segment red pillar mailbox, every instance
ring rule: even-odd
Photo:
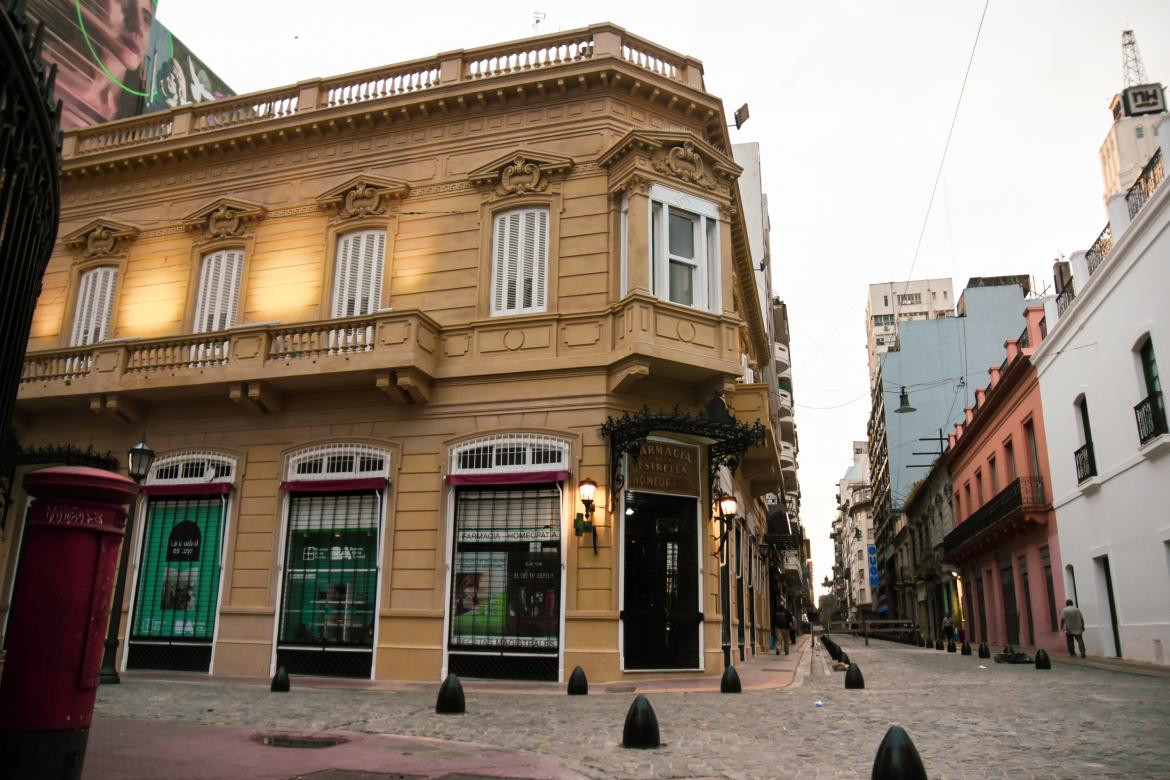
[[[87,467],[53,467],[27,473],[23,481],[24,490],[35,499],[29,513],[7,629],[7,654],[0,691],[0,773],[11,772],[13,777],[79,777],[95,700],[119,552],[126,520],[126,507],[138,492],[137,484],[119,474]]]

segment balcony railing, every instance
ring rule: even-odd
[[[1153,194],[1164,178],[1164,171],[1160,147],[1152,156],[1134,183],[1127,192],[1125,197],[1130,219],[1133,219]]]
[[[1111,224],[1107,223],[1105,227],[1086,254],[1089,275],[1093,274],[1108,255],[1112,248]]]
[[[1056,301],[1058,315],[1062,315],[1075,298],[1075,294],[1072,282],[1068,281],[1062,292],[1057,296]]]
[[[1024,511],[1040,509],[1046,505],[1043,477],[1020,477],[1012,482],[962,522],[943,539],[944,550],[949,553],[963,546],[981,534],[993,528],[999,523]]]
[[[1139,402],[1134,408],[1139,437],[1139,442],[1142,446],[1157,436],[1168,432],[1163,398],[1161,392],[1154,392],[1148,397]]]
[[[1078,483],[1081,483],[1088,479],[1097,475],[1095,460],[1092,443],[1090,441],[1074,452],[1074,456]]]
[[[253,125],[341,107],[430,92],[459,83],[475,82],[556,68],[606,56],[616,59],[661,77],[702,91],[702,66],[694,59],[682,56],[612,25],[604,24],[502,44],[453,52],[353,73],[319,79],[208,103],[182,106],[146,117],[106,123],[67,134],[65,155],[67,159],[151,143],[175,137],[202,134],[231,127]],[[436,96],[441,111],[447,109],[446,96]]]

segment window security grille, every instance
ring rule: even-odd
[[[548,208],[517,208],[496,216],[493,229],[493,261],[491,311],[493,315],[544,311],[546,307],[546,285],[548,258]]]
[[[498,473],[555,470],[567,469],[569,460],[569,443],[563,439],[539,434],[507,434],[479,438],[463,443],[452,450],[449,470],[450,474],[490,472]]]
[[[332,480],[379,477],[388,477],[390,456],[388,452],[371,446],[354,444],[331,444],[307,448],[294,453],[289,459],[286,480],[293,481]]]
[[[148,507],[127,660],[128,667],[208,671],[217,609],[224,519],[226,500],[222,497],[203,498],[151,499]]]
[[[160,457],[154,464],[146,481],[147,485],[167,484],[233,483],[236,469],[236,458],[208,451],[185,451]]]
[[[376,491],[330,494],[295,494],[290,497],[277,660],[292,673],[368,677],[371,669],[377,583],[378,538],[382,495]]]
[[[92,268],[80,275],[73,330],[71,338],[71,346],[83,346],[93,344],[109,338],[118,270],[114,266]]]
[[[459,488],[456,494],[455,526],[449,644],[449,666],[455,673],[492,677],[556,679],[557,669],[556,656],[559,646],[561,566],[560,555],[561,491],[555,483],[517,488]]]

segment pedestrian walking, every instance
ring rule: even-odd
[[[948,612],[942,620],[942,633],[947,643],[953,641],[955,631],[954,622],[950,613]]]
[[[1081,658],[1085,658],[1085,647],[1083,639],[1084,625],[1083,613],[1073,604],[1072,599],[1066,599],[1066,607],[1061,611],[1060,623],[1061,629],[1065,633],[1067,645],[1070,657],[1077,657],[1074,648],[1074,640],[1079,649]]]
[[[790,613],[788,620],[788,631],[791,644],[795,645],[797,634],[796,616]]]
[[[783,602],[779,602],[773,616],[773,631],[776,638],[776,654],[779,655],[782,647],[784,654],[789,654],[789,645],[790,647],[789,634],[787,628],[791,617]]]

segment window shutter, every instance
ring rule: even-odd
[[[225,330],[236,324],[243,255],[242,249],[229,249],[206,255],[203,262],[193,331],[197,333]]]
[[[494,233],[491,314],[498,314],[542,311],[546,309],[547,283],[548,210],[544,208],[516,209],[497,216],[494,223]]]
[[[380,230],[368,230],[345,234],[338,239],[332,317],[342,317],[369,314],[381,307],[381,283],[383,275],[386,233]]]
[[[80,275],[75,317],[71,341],[71,346],[82,346],[92,344],[108,338],[111,324],[113,304],[117,278],[117,267],[99,267],[87,271]]]

